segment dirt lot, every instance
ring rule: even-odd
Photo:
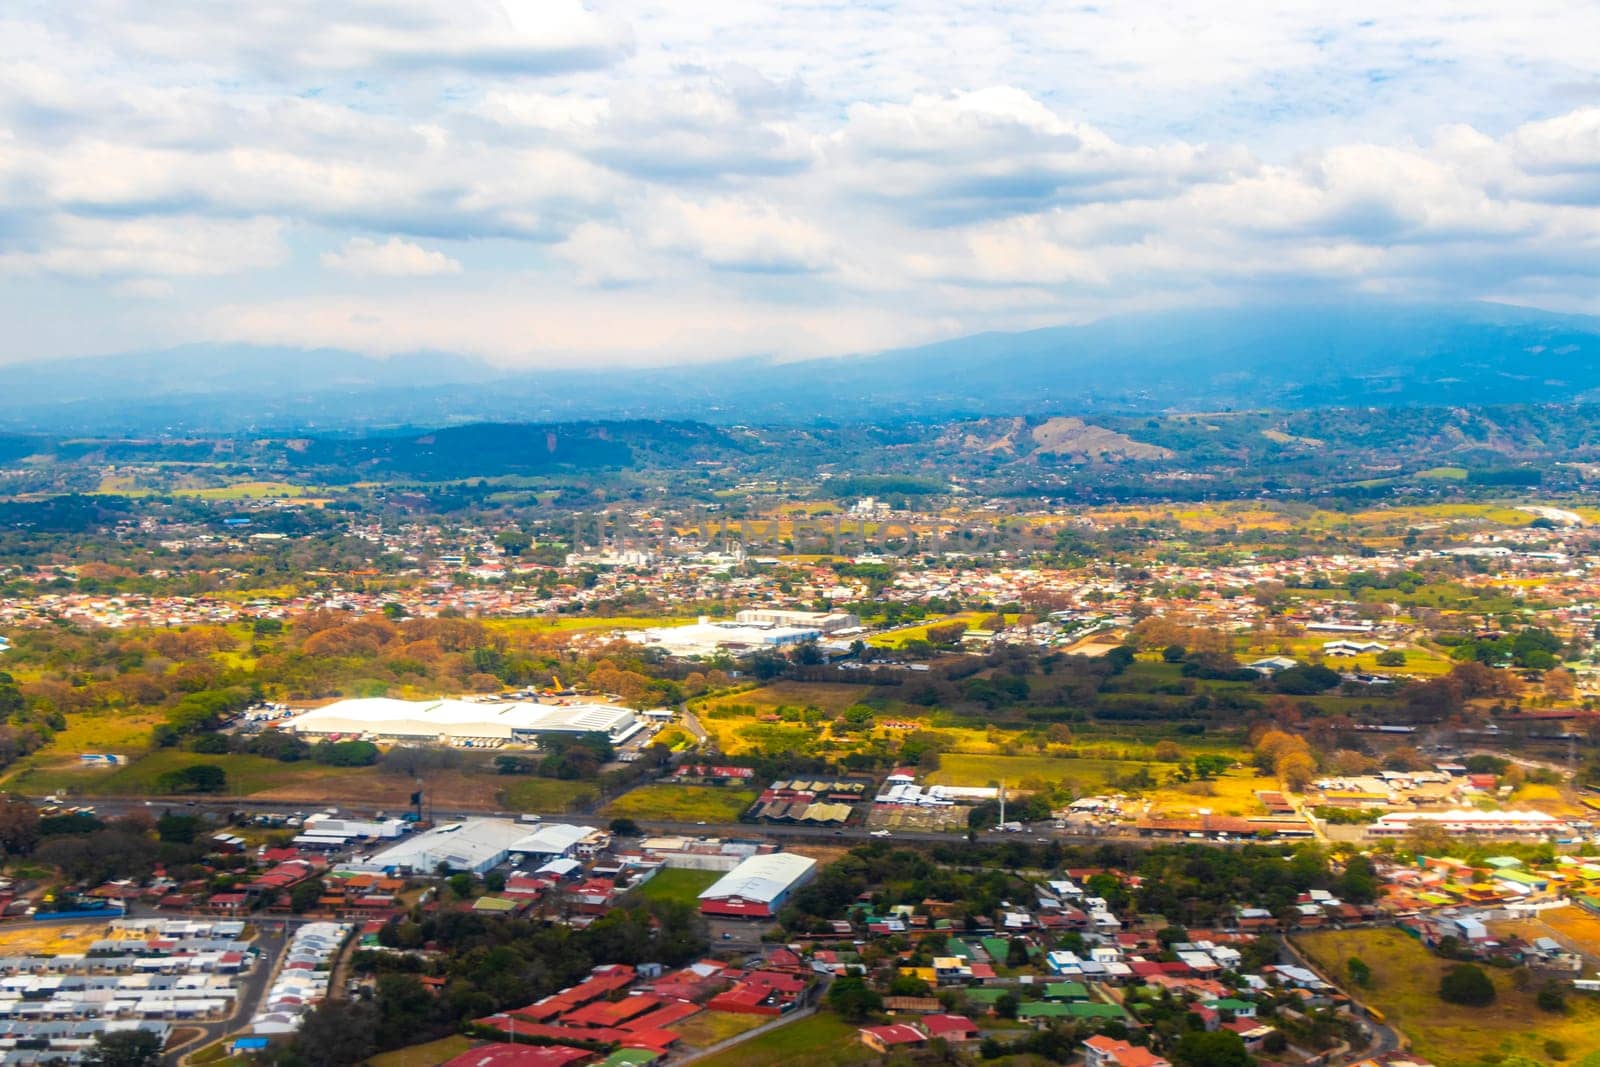
[[[0,928],[0,952],[7,954],[63,955],[85,953],[92,942],[109,936],[107,924],[102,923],[77,924],[11,925]]]
[[[1494,933],[1501,935],[1514,934],[1530,941],[1540,937],[1549,937],[1559,942],[1570,951],[1579,952],[1585,956],[1591,969],[1600,965],[1600,918],[1575,904],[1565,907],[1541,912],[1538,918],[1493,924]]]

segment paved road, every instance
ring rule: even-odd
[[[763,837],[776,839],[850,842],[877,840],[867,828],[854,826],[839,828],[729,822],[688,822],[636,819],[639,826],[653,832],[728,837]],[[225,815],[234,811],[250,813],[284,813],[315,808],[299,808],[283,802],[230,798],[120,798],[84,798],[100,815],[113,817],[138,810],[156,814],[167,809]],[[1130,834],[1086,834],[1057,831],[1043,823],[1029,833],[989,831],[977,835],[981,841],[1036,843],[1046,839],[1071,843],[1119,843],[1148,845],[1159,840],[1143,838]],[[888,842],[951,843],[966,839],[966,833],[895,830]],[[434,809],[431,814],[436,823],[483,816],[516,817],[520,812],[485,809]],[[598,827],[608,826],[610,819],[603,816],[553,812],[539,814],[546,820]],[[368,817],[380,810],[376,805],[339,804],[340,815],[355,818]]]

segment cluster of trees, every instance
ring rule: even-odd
[[[1301,792],[1316,778],[1317,762],[1305,737],[1278,729],[1264,729],[1255,740],[1254,761],[1261,774],[1276,776],[1290,791]]]
[[[370,766],[380,761],[380,750],[374,743],[360,740],[335,741],[323,740],[312,743],[297,735],[277,730],[267,730],[256,733],[209,733],[198,736],[187,746],[193,752],[214,755],[233,753],[256,755],[287,763],[307,761],[342,767]]]
[[[326,1002],[308,1019],[292,1049],[302,1064],[330,1066],[361,1062],[372,1053],[458,1032],[473,1020],[507,1008],[520,1007],[579,981],[597,964],[658,962],[675,967],[699,958],[709,944],[703,921],[692,907],[674,902],[657,902],[648,907],[616,909],[582,929],[466,912],[447,911],[416,916],[381,930],[380,939],[385,948],[412,949],[428,944],[441,950],[425,957],[403,953],[358,951],[354,959],[355,971],[377,979],[371,999]],[[437,995],[419,980],[424,976],[445,980]]]
[[[1453,658],[1501,667],[1512,666],[1535,670],[1545,670],[1557,667],[1566,644],[1548,629],[1540,627],[1527,627],[1512,633],[1506,633],[1491,637],[1480,637],[1463,640],[1452,649]]]

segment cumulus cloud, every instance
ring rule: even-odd
[[[1021,0],[941,0],[818,8],[804,0],[415,0],[324,5],[302,0],[217,14],[212,4],[88,0],[0,14],[0,271],[55,290],[102,337],[124,320],[182,341],[215,335],[385,348],[405,340],[517,359],[661,359],[758,352],[799,355],[864,349],[983,329],[1027,327],[1146,307],[1312,291],[1464,299],[1516,296],[1556,308],[1600,311],[1600,96],[1587,95],[1600,10],[1538,0],[1511,7],[1479,0],[1394,5],[1354,0],[1338,9],[1246,3],[1217,18],[1215,5],[1179,0],[1158,9],[1125,0],[1076,9]],[[311,262],[364,279],[361,300],[328,297]],[[68,332],[7,323],[21,341],[71,352]],[[407,280],[465,273],[475,280],[471,296]]]
[[[460,262],[438,251],[426,249],[419,245],[393,237],[381,243],[366,237],[352,237],[341,248],[323,253],[319,259],[324,267],[350,274],[392,277],[419,277],[460,274],[462,268]]]

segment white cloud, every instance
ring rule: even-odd
[[[381,243],[366,237],[352,237],[341,248],[321,254],[320,261],[324,267],[350,274],[392,277],[419,277],[460,274],[462,268],[460,262],[438,251],[426,249],[419,245],[393,237]]]
[[[1035,326],[1135,308],[1316,290],[1468,299],[1516,294],[1553,307],[1600,310],[1600,93],[1591,72],[1600,8],[1549,0],[1291,5],[1245,0],[1224,12],[1196,0],[1069,7],[1032,0],[942,0],[816,6],[808,0],[422,0],[256,5],[218,17],[211,3],[87,0],[27,7],[0,17],[0,271],[48,287],[85,322],[85,347],[125,323],[179,340],[231,335],[385,347],[402,339],[512,358],[659,359],[748,352],[795,354],[856,350],[981,329]],[[363,303],[329,297],[291,249],[321,240],[325,268],[363,276]],[[470,306],[448,285],[419,302],[407,278],[471,274]],[[72,351],[68,330],[5,322],[19,342]]]

